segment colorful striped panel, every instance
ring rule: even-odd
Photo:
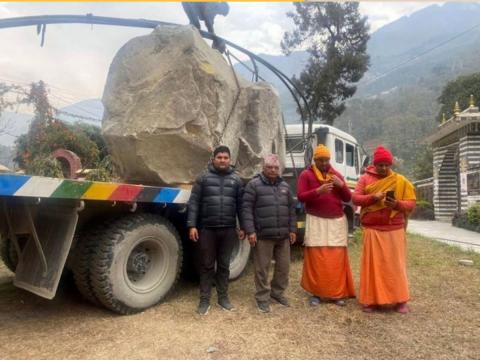
[[[26,183],[19,189],[15,192],[15,196],[23,196],[30,197],[28,196],[43,197],[50,197],[63,181],[63,179],[52,178],[34,177],[30,177]]]
[[[118,187],[112,194],[109,198],[109,200],[116,201],[127,201],[131,202],[135,201],[137,196],[141,191],[143,187],[138,185],[137,185],[120,184]]]
[[[171,188],[163,188],[148,186],[112,183],[81,181],[33,176],[6,174],[0,174],[0,196],[32,197],[95,200],[111,201],[167,203],[186,204],[190,196],[190,191],[181,189]]]
[[[138,195],[136,199],[137,202],[154,202],[154,200],[158,194],[159,192],[158,188],[152,187],[144,187],[140,193]]]
[[[179,191],[173,202],[173,203],[182,204],[187,203],[190,197],[191,191],[190,191],[179,189]]]
[[[82,196],[82,199],[91,200],[105,200],[109,199],[113,192],[117,189],[118,185],[113,183],[108,183],[94,182]]]
[[[82,181],[64,180],[60,185],[53,193],[51,196],[53,198],[79,199],[81,198],[84,193],[88,190],[92,183],[89,181]]]
[[[8,175],[4,175],[0,176],[0,195],[4,195],[8,196],[13,195],[29,180],[29,177],[24,176]]]
[[[158,203],[173,203],[176,197],[180,191],[180,189],[168,188],[163,188],[156,197],[153,202]]]

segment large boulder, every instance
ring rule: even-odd
[[[272,152],[278,153],[283,161],[284,147],[282,118],[278,93],[272,86],[266,83],[250,83],[236,74],[225,59],[218,51],[211,49],[192,26],[160,26],[149,35],[133,38],[119,50],[111,64],[103,96],[105,111],[103,122],[103,133],[119,174],[124,181],[146,184],[164,184],[171,185],[190,184],[205,167],[215,146],[222,144],[229,146],[232,151],[232,160],[242,177],[248,178],[261,169],[261,157]]]

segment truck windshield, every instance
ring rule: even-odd
[[[300,136],[288,136],[286,139],[286,148],[288,153],[292,152],[293,153],[302,153],[303,151],[303,138]]]
[[[326,145],[326,140],[328,132],[328,129],[319,129],[316,131],[317,139],[317,144],[322,144]]]

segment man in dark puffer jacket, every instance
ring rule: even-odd
[[[230,311],[235,309],[228,299],[228,283],[230,272],[230,259],[238,235],[236,231],[237,221],[237,214],[240,220],[241,203],[243,192],[243,183],[230,165],[230,149],[225,146],[220,146],[215,149],[212,160],[208,167],[208,170],[196,179],[188,204],[188,214],[187,225],[189,229],[189,239],[199,243],[200,277],[200,301],[197,312],[201,315],[206,315],[210,307],[210,299],[213,280],[215,279],[219,305],[224,309]],[[244,231],[240,231],[240,240],[245,237]],[[218,267],[215,273],[215,261]]]
[[[277,155],[269,155],[264,160],[263,172],[254,177],[246,186],[243,198],[242,213],[244,227],[251,245],[254,249],[254,255],[256,298],[258,309],[262,312],[270,312],[270,298],[285,306],[290,306],[284,292],[288,285],[290,257],[290,245],[296,241],[296,228],[295,203],[289,185],[279,176],[280,170],[280,164]],[[268,271],[273,255],[275,266],[273,278],[271,282],[271,291],[268,282]]]

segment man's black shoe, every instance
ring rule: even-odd
[[[210,308],[210,304],[208,300],[200,300],[200,302],[198,306],[197,313],[202,316],[207,315]]]
[[[222,297],[218,299],[218,303],[223,310],[230,311],[234,311],[235,309],[235,307],[230,302],[228,297]]]
[[[270,310],[270,306],[268,301],[257,301],[257,307],[260,312],[264,313],[268,313],[272,310]]]
[[[270,297],[278,303],[289,308],[290,304],[288,300],[285,296],[273,296],[273,295]]]

